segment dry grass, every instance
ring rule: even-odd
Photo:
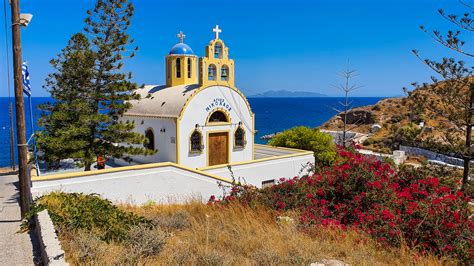
[[[429,256],[417,256],[407,248],[395,249],[383,248],[367,237],[352,231],[341,231],[333,229],[316,230],[304,233],[298,230],[296,222],[277,222],[273,212],[265,208],[248,209],[237,205],[226,208],[219,208],[198,203],[191,203],[186,205],[160,205],[143,207],[123,206],[126,210],[135,212],[157,222],[162,225],[162,229],[172,234],[161,253],[152,260],[156,263],[162,264],[237,265],[277,265],[286,264],[306,265],[324,259],[337,259],[353,265],[407,265],[416,263],[422,265],[439,265],[450,261]],[[179,229],[168,221],[180,224]]]
[[[134,228],[132,236],[132,243],[106,243],[100,240],[91,232],[69,232],[60,237],[67,255],[66,260],[72,264],[126,264],[193,265],[305,265],[325,259],[337,259],[353,265],[408,265],[412,264],[427,265],[453,264],[456,262],[429,256],[419,256],[406,248],[395,249],[383,248],[369,238],[353,231],[343,231],[332,229],[321,229],[308,232],[303,232],[297,228],[296,222],[277,222],[274,214],[271,210],[264,208],[248,209],[238,205],[220,208],[195,202],[184,205],[149,205],[142,207],[127,205],[120,208],[146,217],[154,221],[159,227],[153,230]]]

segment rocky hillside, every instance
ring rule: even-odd
[[[348,114],[348,128],[353,131],[369,135],[362,144],[364,148],[382,152],[390,152],[401,144],[426,148],[435,151],[445,153],[456,153],[461,145],[463,137],[462,130],[454,130],[456,126],[439,115],[444,108],[454,108],[450,106],[443,105],[439,96],[435,94],[437,88],[443,87],[442,83],[419,88],[411,92],[408,97],[392,98],[386,98],[373,105],[355,108]],[[342,130],[343,122],[343,115],[340,114],[333,117],[320,127],[323,129],[332,130]],[[427,108],[425,104],[430,104],[435,106],[439,106],[440,113],[434,113],[431,108]]]

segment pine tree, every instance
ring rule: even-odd
[[[459,142],[464,142],[464,147],[462,151],[462,157],[464,161],[464,167],[462,189],[466,189],[469,180],[471,160],[474,158],[474,150],[472,146],[472,133],[474,110],[474,67],[468,63],[474,58],[474,54],[465,47],[467,43],[461,38],[466,35],[474,32],[474,18],[472,18],[474,10],[473,6],[462,1],[458,1],[464,9],[464,13],[459,15],[445,13],[443,9],[437,10],[439,14],[456,28],[455,30],[449,30],[444,34],[437,30],[429,31],[423,26],[420,27],[422,31],[429,34],[435,41],[456,54],[456,57],[443,57],[440,61],[421,58],[417,50],[413,50],[414,54],[424,63],[442,78],[444,82],[440,82],[437,77],[431,77],[434,84],[430,86],[423,84],[431,94],[433,100],[428,101],[419,89],[409,92],[411,97],[416,100],[416,104],[438,115],[439,119],[439,127],[443,127],[447,133],[445,136],[441,136],[446,143],[455,147],[459,146]],[[414,83],[415,88],[421,87],[416,83]],[[461,56],[461,61],[456,58]],[[408,89],[403,89],[408,92]]]
[[[93,10],[88,10],[88,16],[85,20],[86,24],[85,31],[89,36],[95,56],[95,65],[93,71],[93,84],[90,97],[93,105],[89,123],[90,132],[87,139],[89,143],[88,147],[85,151],[85,167],[87,172],[97,155],[108,156],[118,158],[128,155],[142,154],[147,155],[155,152],[148,150],[142,145],[147,141],[142,134],[132,132],[134,125],[131,121],[122,121],[118,119],[131,107],[129,100],[139,99],[139,95],[135,93],[138,87],[131,80],[132,76],[130,72],[123,71],[123,61],[125,57],[133,57],[137,47],[128,52],[133,41],[127,33],[134,10],[133,5],[126,0],[110,0],[106,1],[98,0]]]
[[[139,95],[135,93],[137,85],[131,81],[132,76],[130,72],[123,71],[123,59],[133,57],[137,48],[129,49],[133,42],[127,33],[134,10],[132,4],[125,0],[112,0],[106,1],[98,0],[93,10],[89,10],[87,14],[85,31],[88,37],[80,33],[73,36],[68,45],[57,58],[51,62],[56,71],[47,78],[45,87],[49,90],[54,102],[42,106],[43,114],[41,120],[41,126],[45,129],[39,134],[38,142],[40,149],[45,155],[41,157],[51,164],[57,164],[61,159],[72,158],[88,171],[99,155],[104,157],[125,158],[129,155],[149,155],[156,152],[145,148],[146,138],[141,134],[133,132],[134,122],[120,120],[121,116],[132,106],[128,101],[139,99]]]
[[[50,92],[53,102],[47,103],[40,106],[42,113],[39,124],[43,129],[37,133],[37,143],[39,148],[42,152],[40,159],[44,160],[49,166],[58,167],[60,159],[73,158],[81,158],[84,154],[83,152],[87,145],[83,138],[87,136],[89,129],[86,124],[86,118],[90,112],[91,105],[87,100],[87,96],[92,86],[91,82],[92,78],[94,62],[94,54],[90,48],[90,44],[85,35],[78,33],[71,37],[67,45],[56,58],[49,62],[56,71],[48,75],[44,88]]]

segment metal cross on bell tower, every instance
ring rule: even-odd
[[[181,30],[176,36],[179,38],[179,42],[182,43],[183,43],[183,41],[186,36],[186,34],[185,36]]]
[[[215,39],[219,39],[219,33],[223,32],[221,31],[223,30],[219,29],[219,25],[216,25],[214,29],[213,30],[214,34],[215,32]]]

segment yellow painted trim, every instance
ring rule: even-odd
[[[119,172],[135,170],[151,169],[152,168],[166,167],[170,166],[193,172],[194,173],[202,175],[224,182],[228,183],[232,183],[231,180],[195,169],[194,169],[171,162],[163,162],[159,163],[155,163],[127,166],[113,168],[109,168],[101,170],[97,170],[80,172],[64,173],[60,174],[32,177],[32,182],[39,181],[47,181],[63,179],[67,179],[87,176],[105,174]]]
[[[174,116],[166,116],[143,114],[127,113],[126,113],[122,116],[125,117],[129,116],[134,117],[138,117],[153,118],[157,118],[172,119],[176,119],[176,117]]]
[[[204,146],[203,140],[204,140],[203,134],[201,130],[198,128],[194,128],[196,129],[192,130],[188,136],[188,144],[189,142],[188,148],[188,152],[191,154],[200,154],[204,153],[204,148],[201,149],[201,151],[192,151],[192,147],[191,138],[194,133],[194,132],[198,131],[200,133],[201,137],[201,146]]]
[[[175,120],[176,124],[176,144],[175,142],[176,150],[176,163],[179,164],[180,162],[180,144],[179,146],[180,140],[180,131],[179,122],[181,122],[177,119]]]
[[[233,142],[232,140],[233,146],[233,150],[240,150],[238,151],[244,150],[247,146],[247,136],[245,129],[240,125],[238,125],[233,131]],[[236,137],[235,137],[237,129],[238,129],[241,128],[244,132],[243,140],[244,142],[244,146],[239,146],[238,148],[235,144],[236,140]]]
[[[206,164],[209,168],[209,146],[210,148],[209,141],[209,135],[215,133],[227,133],[228,137],[227,158],[227,162],[230,162],[230,154],[231,150],[230,147],[231,143],[230,130],[216,130],[214,131],[208,131],[206,137],[206,150],[207,148],[206,157]]]
[[[291,151],[300,152],[313,152],[311,151],[305,150],[293,148],[282,147],[269,145],[259,144],[255,143],[254,145],[265,147],[270,147],[276,149]]]
[[[305,151],[298,153],[290,154],[275,156],[264,158],[239,162],[217,165],[213,166],[209,166],[201,168],[197,168],[197,170],[203,171],[213,169],[221,168],[231,166],[235,166],[249,164],[267,161],[295,157],[306,155],[313,155],[314,153],[310,151]]]
[[[256,159],[255,158],[255,115],[252,111],[252,133],[251,131],[252,135],[252,160]]]
[[[209,85],[205,86],[202,86],[195,90],[192,95],[189,96],[183,106],[179,114],[178,119],[179,120],[181,120],[183,116],[186,109],[193,98],[200,92],[205,89],[216,86],[219,87],[219,86],[223,87],[228,88],[235,91],[237,93],[243,98],[251,114],[252,114],[251,108],[249,103],[247,99],[243,93],[241,91],[234,87],[223,85]]]
[[[231,123],[231,117],[227,110],[223,108],[219,107],[212,109],[209,113],[206,119],[205,125],[208,126],[213,126],[230,125]],[[209,122],[210,117],[217,111],[223,112],[226,117],[227,122]]]

